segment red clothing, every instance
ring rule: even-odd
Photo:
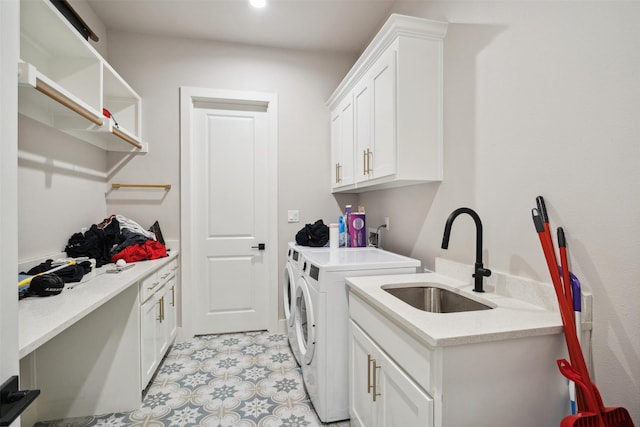
[[[115,262],[120,259],[124,259],[127,263],[145,260],[151,260],[166,257],[167,255],[166,246],[155,240],[148,240],[141,244],[135,244],[128,246],[116,254],[112,256],[111,261]]]

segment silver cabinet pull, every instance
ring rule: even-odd
[[[368,172],[368,167],[367,162],[368,164],[368,149],[364,150],[363,151],[363,175],[366,175]]]
[[[377,370],[381,368],[381,366],[377,366],[376,359],[372,359],[373,364],[372,368],[373,376],[372,382],[373,382],[372,386],[373,390],[373,402],[376,402],[376,398],[382,395],[381,394],[377,392]]]

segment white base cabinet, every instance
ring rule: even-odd
[[[354,322],[350,322],[351,332],[350,361],[351,380],[350,384],[351,420],[352,426],[373,427],[418,426],[429,427],[433,425],[433,399],[427,394],[377,345]]]
[[[465,344],[432,347],[408,332],[380,310],[373,307],[351,291],[349,295],[350,333],[349,347],[350,411],[352,425],[366,427],[396,427],[401,426],[422,427],[501,426],[535,427],[557,425],[569,409],[567,382],[557,370],[556,360],[566,353],[561,334],[522,337],[498,341],[472,342]]]
[[[118,274],[101,274],[111,266],[105,266],[92,278],[73,289],[67,289],[55,297],[38,299],[28,298],[20,302],[18,317],[20,344],[20,375],[22,388],[41,389],[41,394],[21,417],[23,425],[32,425],[38,421],[80,417],[96,414],[131,411],[139,408],[144,390],[176,336],[176,310],[179,296],[178,277],[179,254],[173,253],[166,259],[138,262],[135,267]]]
[[[176,312],[177,259],[173,261],[160,270],[153,273],[140,282],[140,294],[141,309],[140,313],[141,347],[140,355],[141,359],[141,375],[140,382],[142,389],[145,389],[176,336]]]

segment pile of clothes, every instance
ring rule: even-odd
[[[33,296],[43,297],[60,294],[67,283],[80,282],[86,274],[92,271],[92,261],[84,259],[72,260],[60,260],[56,261],[49,259],[27,271],[19,273],[18,293],[19,299]]]
[[[146,230],[134,221],[121,215],[111,215],[98,224],[94,224],[86,232],[73,234],[69,239],[65,251],[69,257],[87,257],[95,259],[97,267],[122,259],[128,262],[156,259],[167,256],[167,249],[163,242],[158,241],[154,232]]]

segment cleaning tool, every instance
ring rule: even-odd
[[[564,329],[570,362],[564,359],[557,361],[561,373],[578,386],[578,413],[564,417],[559,427],[635,427],[627,410],[621,407],[605,407],[597,387],[591,382],[589,374],[577,336],[572,301],[566,294],[571,292],[571,285],[564,286],[562,281],[557,262],[544,202],[540,195],[537,199],[537,208],[532,209],[532,215],[535,228],[538,234],[557,298]],[[561,257],[563,276],[570,278],[566,253],[566,241],[562,230],[563,240],[561,250]]]

